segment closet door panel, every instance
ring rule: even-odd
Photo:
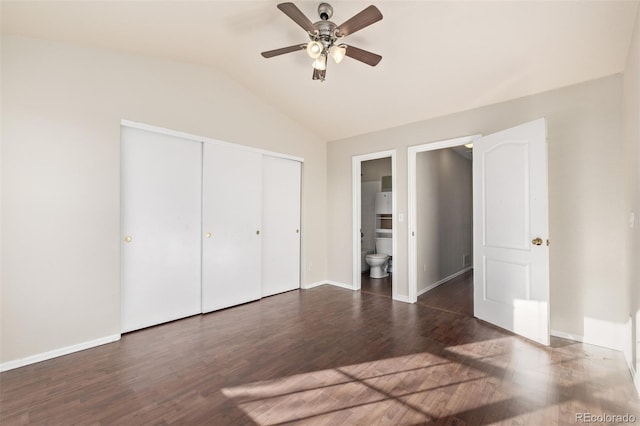
[[[208,312],[258,299],[261,297],[261,154],[233,147],[205,143],[203,162],[203,219],[202,312]]]
[[[300,284],[300,206],[301,184],[301,163],[297,161],[264,155],[262,176],[263,184],[263,239],[262,243],[263,259],[262,268],[263,274],[262,295],[267,296],[299,288]]]
[[[126,332],[200,313],[200,246],[201,224],[201,143],[139,129],[122,127],[122,280],[122,331]]]

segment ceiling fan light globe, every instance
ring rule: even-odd
[[[318,58],[321,54],[324,48],[324,47],[321,42],[316,41],[312,41],[307,44],[307,46],[306,51],[311,58],[314,59]]]
[[[334,45],[330,48],[329,53],[330,55],[336,63],[340,63],[344,58],[346,54],[346,46],[342,45]]]
[[[313,68],[317,70],[322,71],[326,70],[326,61],[327,59],[325,55],[320,55],[314,60],[313,64]]]

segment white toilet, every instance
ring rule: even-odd
[[[367,263],[370,267],[370,278],[383,278],[388,276],[387,267],[389,258],[392,254],[392,238],[375,238],[376,254],[368,254],[365,258]]]

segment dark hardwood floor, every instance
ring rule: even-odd
[[[473,271],[471,270],[437,287],[418,297],[418,303],[426,306],[443,310],[468,316],[473,316]]]
[[[368,270],[367,272],[361,274],[361,291],[364,292],[383,296],[391,298],[392,296],[392,274],[390,274],[384,278],[370,278]]]
[[[175,424],[183,425],[292,424],[361,425],[374,424],[405,425],[425,424],[458,425],[512,424],[535,425],[576,424],[576,413],[619,415],[628,413],[640,420],[640,404],[621,352],[553,338],[551,347],[544,347],[485,324],[469,316],[430,307],[423,303],[407,304],[365,291],[355,292],[327,285],[308,290],[292,291],[256,302],[201,316],[197,316],[124,335],[120,341],[0,374],[0,424],[102,425]]]

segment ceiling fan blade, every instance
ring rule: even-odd
[[[313,24],[294,3],[288,2],[286,3],[281,3],[277,5],[278,8],[301,27],[307,31],[312,33],[316,30],[313,25]]]
[[[362,62],[367,64],[371,66],[375,66],[382,60],[382,56],[353,46],[347,45],[345,55]]]
[[[270,58],[276,56],[301,50],[306,48],[306,44],[296,44],[298,45],[294,45],[282,48],[272,50],[264,52],[261,53],[262,56],[266,58]]]
[[[337,31],[340,36],[346,36],[354,33],[378,21],[382,20],[383,17],[380,11],[375,6],[371,5],[360,12],[345,22],[337,28]]]

